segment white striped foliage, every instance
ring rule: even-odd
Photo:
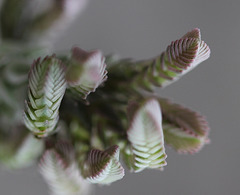
[[[210,54],[210,50],[208,46],[205,42],[201,40],[200,30],[196,28],[184,35],[182,38],[172,42],[162,54],[152,60],[140,62],[139,65],[144,65],[145,68],[141,71],[143,72],[136,77],[134,85],[137,87],[140,87],[146,90],[153,91],[154,86],[161,87],[168,85],[175,81],[188,72],[194,68],[200,63],[204,61],[209,58]]]
[[[86,164],[85,169],[85,175],[86,179],[92,183],[105,184],[109,184],[118,180],[122,179],[124,175],[124,169],[121,165],[119,161],[119,155],[120,151],[119,147],[115,145],[104,151],[103,151],[96,149],[92,149],[89,153]]]
[[[161,169],[167,164],[165,160],[167,156],[165,152],[164,142],[164,138],[162,126],[162,119],[160,107],[157,100],[153,99],[149,99],[136,111],[132,120],[130,127],[127,132],[128,139],[131,145],[131,151],[127,151],[128,155],[132,155],[132,161],[127,161],[128,165],[132,163],[133,164],[129,166],[136,172],[140,172],[146,168],[157,169]]]
[[[68,68],[66,76],[68,82],[69,88],[73,93],[78,95],[85,100],[90,93],[95,91],[97,87],[103,83],[107,78],[107,73],[106,69],[105,58],[100,51],[95,51],[87,52],[77,47],[76,47],[72,49],[72,56],[69,67]]]
[[[86,195],[88,192],[89,183],[86,181],[81,177],[80,172],[75,162],[74,161],[69,163],[64,157],[59,155],[54,149],[48,149],[50,150],[46,150],[41,160],[39,165],[40,169],[40,172],[46,181],[50,189],[51,193],[51,195]]]
[[[205,117],[196,112],[177,104],[173,103],[167,99],[159,98],[159,102],[161,106],[162,110],[163,118],[163,124],[164,136],[166,143],[172,147],[180,153],[194,153],[199,151],[205,144],[209,142],[208,133],[209,135],[209,127]]]
[[[29,130],[33,132],[37,137],[44,137],[54,132],[59,116],[59,108],[66,89],[65,72],[64,67],[61,62],[53,56],[47,57],[41,61],[39,59],[33,62],[29,75],[28,101],[25,101],[26,108],[24,114],[24,120],[25,124]]]

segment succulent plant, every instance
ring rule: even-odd
[[[116,59],[112,56],[105,56],[100,50],[86,51],[78,47],[74,47],[69,54],[53,54],[47,46],[42,49],[21,43],[15,44],[9,44],[6,39],[32,41],[32,32],[41,34],[55,25],[60,19],[64,21],[69,19],[69,15],[64,15],[65,8],[79,1],[75,0],[68,1],[60,0],[53,1],[55,7],[49,7],[48,11],[30,17],[25,21],[23,26],[16,25],[16,21],[21,23],[25,12],[29,9],[30,1],[23,1],[5,0],[1,12],[1,24],[4,43],[0,49],[0,89],[1,93],[0,102],[1,107],[0,114],[0,159],[2,163],[12,168],[19,168],[24,167],[38,160],[40,171],[50,188],[50,193],[56,195],[64,194],[73,195],[88,194],[90,183],[105,185],[124,178],[124,171],[120,158],[132,172],[140,172],[147,168],[161,170],[167,165],[165,148],[167,144],[180,153],[197,153],[209,140],[209,127],[205,117],[192,110],[161,97],[156,93],[156,89],[168,86],[210,57],[210,50],[207,44],[201,40],[200,31],[197,27],[170,44],[160,55],[148,60],[135,61],[130,59]],[[8,11],[14,5],[18,5],[8,21]],[[13,119],[11,123],[7,121],[9,117]],[[15,35],[18,29],[20,33]]]

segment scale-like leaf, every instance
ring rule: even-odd
[[[163,115],[163,123],[164,135],[166,143],[170,145],[175,149],[181,153],[193,153],[199,151],[205,143],[209,142],[208,136],[209,132],[209,128],[206,119],[198,113],[191,110],[180,105],[173,103],[167,99],[159,98],[159,102],[161,106]]]
[[[40,59],[34,62],[30,71],[29,76],[29,85],[28,96],[29,102],[25,101],[26,109],[23,116],[25,124],[29,130],[33,132],[36,136],[40,137],[44,137],[48,135],[53,132],[55,128],[59,118],[58,114],[60,105],[65,92],[66,87],[65,74],[64,68],[61,62],[53,56],[51,57],[46,57],[41,63]]]
[[[164,139],[162,127],[162,119],[160,107],[156,99],[150,99],[145,102],[136,112],[131,122],[130,128],[127,130],[128,139],[132,147],[132,152],[127,154],[129,155],[133,154],[133,158],[131,167],[137,172],[141,171],[146,168],[151,168],[162,169],[166,164],[165,160],[167,156],[165,153],[164,143]],[[128,161],[128,164],[132,162]]]
[[[85,175],[87,179],[88,180],[93,183],[105,184],[109,184],[118,180],[122,179],[124,175],[124,170],[119,161],[119,154],[120,150],[118,146],[115,145],[104,151],[103,151],[96,149],[92,149],[89,154],[87,159],[85,171]]]
[[[66,76],[68,82],[69,88],[73,93],[77,94],[81,97],[85,99],[90,93],[95,91],[97,87],[103,83],[107,78],[107,71],[105,70],[106,66],[105,62],[105,58],[100,51],[95,51],[87,52],[79,48],[76,47],[72,49],[72,57]]]
[[[200,63],[205,60],[209,58],[210,54],[210,50],[208,46],[205,42],[201,40],[200,30],[196,28],[189,32],[180,39],[172,42],[162,54],[152,60],[137,63],[135,64],[143,67],[141,74],[137,75],[135,79],[135,83],[134,84],[136,88],[140,87],[146,90],[152,91],[154,88],[154,86],[161,87],[165,86],[175,81],[188,72],[194,68]]]
[[[82,178],[80,174],[80,172],[75,162],[74,161],[69,164],[69,162],[68,162],[53,149],[50,149],[45,152],[41,160],[40,165],[40,172],[47,182],[50,188],[51,192],[52,195],[84,195],[88,194],[89,187],[89,183]]]

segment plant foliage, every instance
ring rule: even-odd
[[[120,162],[121,156],[131,171],[140,172],[147,168],[161,170],[167,165],[166,160],[165,143],[180,153],[197,153],[209,140],[209,127],[205,117],[190,109],[161,97],[156,92],[156,88],[168,86],[193,69],[202,62],[209,58],[210,50],[208,46],[201,38],[200,30],[196,28],[175,41],[171,42],[163,52],[156,57],[147,60],[135,61],[131,59],[117,59],[112,56],[106,56],[99,50],[86,51],[78,47],[74,47],[69,54],[52,54],[48,46],[52,44],[51,34],[57,35],[59,30],[66,28],[68,23],[73,19],[85,1],[71,0],[52,1],[41,8],[35,4],[39,0],[4,0],[1,9],[1,32],[3,40],[0,49],[0,159],[1,163],[11,168],[20,168],[29,165],[40,158],[39,168],[50,189],[50,193],[54,195],[87,195],[90,183],[99,184],[110,184],[123,178],[125,173],[124,169]],[[39,43],[40,39],[44,39],[43,43]],[[34,47],[29,43],[33,42]],[[34,8],[34,13],[30,11]]]
[[[29,130],[31,130],[36,136],[40,137],[44,137],[53,132],[55,128],[59,118],[58,114],[61,101],[65,92],[66,86],[64,67],[59,60],[53,56],[51,57],[46,57],[41,63],[40,59],[34,62],[31,68],[29,75],[29,87],[28,94],[29,102],[25,103],[26,107],[26,111],[24,113],[24,121]]]
[[[205,143],[208,143],[209,141],[208,137],[209,129],[206,119],[198,113],[191,110],[180,105],[173,103],[167,99],[159,98],[159,102],[162,106],[163,120],[163,126],[166,143],[170,145],[180,153],[193,153],[199,151]]]
[[[55,149],[48,149],[50,150],[46,150],[40,162],[40,171],[43,176],[46,180],[48,185],[49,185],[51,190],[51,194],[56,195],[74,195],[87,194],[88,186],[89,184],[82,178],[76,163],[72,162],[68,164],[65,159],[58,154]]]
[[[166,165],[166,156],[164,144],[164,138],[162,126],[162,120],[161,111],[158,103],[155,99],[150,99],[141,106],[137,111],[132,121],[127,133],[129,141],[132,147],[133,159],[133,164],[132,166],[136,173],[143,170],[143,169],[148,168],[160,169]]]
[[[85,99],[87,98],[87,97],[90,93],[95,91],[97,87],[103,83],[107,78],[107,71],[105,70],[106,66],[105,62],[105,58],[100,51],[95,51],[87,52],[77,47],[76,47],[72,49],[72,55],[66,76],[70,90],[74,93]]]
[[[96,149],[92,149],[89,153],[86,164],[87,169],[86,167],[85,173],[87,180],[93,183],[105,184],[109,184],[115,181],[122,179],[124,175],[124,170],[119,161],[119,158],[120,150],[118,146],[113,146],[108,149],[104,151],[101,151]]]

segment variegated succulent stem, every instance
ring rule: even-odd
[[[93,149],[89,152],[85,167],[84,173],[83,173],[85,178],[92,183],[107,184],[109,184],[115,181],[122,179],[124,175],[124,170],[119,161],[120,150],[118,146],[115,145],[103,151],[97,149]]]
[[[73,159],[66,158],[66,155],[61,155],[59,150],[53,149],[49,149],[47,150],[46,150],[41,160],[40,165],[40,173],[42,174],[50,188],[51,192],[51,195],[84,195],[89,194],[90,191],[89,186],[90,184],[82,178],[80,171],[76,163]],[[65,146],[62,146],[63,150],[66,150]]]
[[[41,63],[40,59],[35,61],[29,74],[29,87],[28,94],[29,102],[26,101],[26,110],[24,113],[24,121],[29,130],[33,132],[36,136],[40,137],[44,137],[52,133],[55,129],[58,121],[59,115],[59,109],[66,87],[65,75],[64,68],[61,62],[53,56],[51,57],[46,57]]]
[[[127,137],[131,145],[131,149],[126,148],[126,154],[128,165],[136,172],[140,172],[146,168],[157,169],[162,169],[167,164],[166,161],[167,156],[165,152],[164,141],[164,136],[162,126],[162,119],[160,107],[158,103],[155,99],[149,99],[141,105],[140,103],[135,103],[139,107],[133,111],[134,115],[131,123],[127,132]],[[135,107],[134,105],[130,107]]]
[[[130,60],[123,60],[117,63],[113,63],[113,65],[109,67],[109,75],[110,79],[112,74],[118,84],[122,82],[125,83],[125,87],[130,88],[137,91],[146,90],[152,92],[154,91],[155,87],[164,87],[179,79],[183,75],[190,71],[200,63],[206,60],[210,55],[210,50],[208,46],[205,42],[201,40],[200,29],[193,29],[193,30],[184,35],[182,38],[171,43],[163,53],[155,58],[148,60],[144,61],[134,62]]]
[[[167,48],[168,49],[159,56],[152,60],[144,62],[149,65],[143,69],[142,73],[137,76],[135,85],[140,85],[144,89],[149,90],[147,91],[152,91],[154,86],[159,87],[163,87],[175,81],[188,72],[198,64],[209,57],[209,49],[207,45],[202,41],[197,38],[187,37],[188,38],[181,39],[171,43]]]

